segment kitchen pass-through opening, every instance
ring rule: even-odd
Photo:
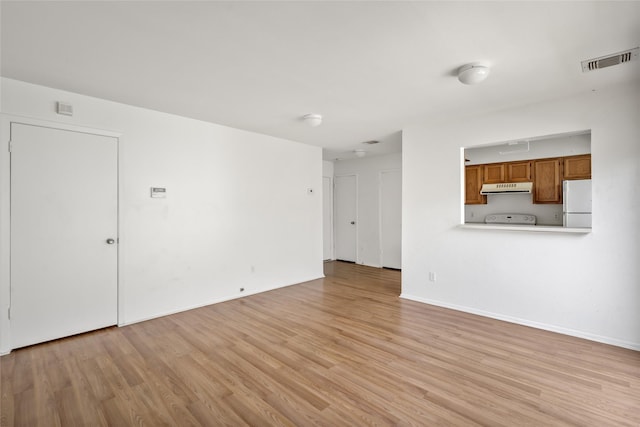
[[[592,224],[591,132],[587,130],[563,134],[528,138],[461,148],[464,183],[463,212],[464,224],[495,226],[499,225],[555,228],[571,228],[590,229]]]

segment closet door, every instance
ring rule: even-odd
[[[381,250],[382,266],[401,270],[402,219],[402,176],[401,171],[386,171],[380,173],[380,198],[381,202],[380,215],[381,245]]]
[[[334,177],[335,187],[334,195],[335,199],[335,243],[336,259],[344,261],[357,262],[357,175],[347,175]]]
[[[31,125],[11,123],[11,299],[10,318],[12,347],[16,348],[117,324],[117,202],[118,198],[117,165],[117,138]]]

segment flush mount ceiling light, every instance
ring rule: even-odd
[[[488,66],[477,63],[470,63],[472,64],[467,64],[459,68],[458,73],[458,79],[461,83],[469,85],[479,83],[485,80],[488,76],[490,72],[490,68]]]
[[[316,127],[320,125],[322,122],[322,116],[319,114],[311,113],[303,116],[302,118],[305,123],[312,127]]]
[[[366,150],[360,149],[355,149],[354,152],[355,156],[361,158],[365,156],[366,154]]]

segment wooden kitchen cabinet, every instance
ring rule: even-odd
[[[465,204],[486,204],[487,202],[486,196],[480,194],[483,181],[483,165],[477,165],[473,166],[465,166]]]
[[[483,183],[487,184],[491,184],[515,182],[531,182],[532,177],[531,172],[531,161],[519,161],[517,162],[494,163],[483,165]]]
[[[485,164],[469,166],[465,166],[465,204],[487,204],[487,197],[479,194],[482,184],[494,184],[516,182],[533,182],[533,203],[540,204],[562,204],[562,180],[591,179],[591,154],[574,156]]]
[[[583,155],[564,157],[563,174],[565,180],[591,179],[591,154]]]
[[[531,182],[532,180],[531,167],[532,161],[525,161],[523,162],[514,162],[506,163],[506,182]]]
[[[533,187],[534,192],[533,199],[533,203],[540,204],[562,204],[562,175],[563,163],[562,158],[547,159],[537,160],[533,162],[534,167],[533,176],[534,174]]]
[[[493,164],[489,164],[483,165],[483,183],[490,184],[501,183],[506,182],[505,179],[506,174],[505,173],[506,168],[504,163],[497,163]]]

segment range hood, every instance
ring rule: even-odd
[[[515,183],[484,184],[481,189],[480,194],[484,195],[493,194],[515,194],[532,193],[533,183],[531,182],[519,182]]]

